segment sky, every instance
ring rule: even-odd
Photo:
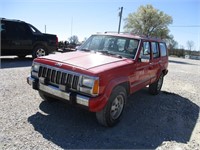
[[[69,37],[76,34],[81,42],[84,38],[88,38],[92,34],[99,32],[112,31],[118,31],[119,19],[119,8],[123,7],[121,30],[123,33],[124,19],[131,13],[136,12],[139,7],[143,5],[151,4],[155,8],[162,11],[168,15],[172,16],[173,20],[173,24],[169,25],[170,32],[174,37],[174,39],[178,42],[179,48],[183,48],[187,49],[187,41],[193,41],[194,45],[193,50],[200,50],[200,0],[0,0],[0,18],[4,18],[21,20],[30,23],[44,33],[45,31],[45,25],[46,27],[46,33],[57,34],[59,41],[63,41],[68,40]]]

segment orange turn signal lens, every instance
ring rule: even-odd
[[[94,83],[93,90],[93,94],[98,94],[99,92],[99,80],[95,80]]]

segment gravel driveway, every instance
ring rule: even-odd
[[[161,94],[156,96],[149,95],[146,88],[131,95],[128,99],[129,100],[121,122],[116,126],[112,128],[107,128],[100,126],[97,122],[94,114],[61,102],[56,102],[50,103],[42,101],[37,92],[32,89],[26,82],[26,78],[29,74],[32,61],[30,58],[20,59],[13,57],[1,57],[0,82],[0,149],[60,149],[103,148],[124,149],[128,148],[135,149],[174,149],[178,148],[183,149],[200,149],[200,121],[199,117],[200,95],[200,61],[194,60],[175,58],[170,57],[169,72],[165,79]]]

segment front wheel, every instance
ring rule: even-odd
[[[110,97],[108,101],[106,106],[99,112],[96,112],[96,117],[99,123],[103,125],[104,126],[113,126],[119,122],[120,120],[125,106],[127,95],[125,88],[121,86],[117,86],[112,92]]]
[[[36,46],[33,51],[32,57],[35,58],[47,55],[48,53],[47,54],[47,49],[43,46],[39,46],[41,45],[37,46]]]
[[[149,90],[150,94],[156,95],[159,94],[160,91],[162,87],[164,76],[165,75],[161,74],[158,80],[155,82],[149,85]]]

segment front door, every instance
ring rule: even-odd
[[[134,72],[132,76],[131,77],[131,92],[137,91],[138,90],[144,87],[150,83],[151,78],[149,68],[150,70],[151,62],[151,47],[150,42],[146,41],[142,41],[141,44],[140,49],[141,49],[139,53],[139,57],[136,61]]]

